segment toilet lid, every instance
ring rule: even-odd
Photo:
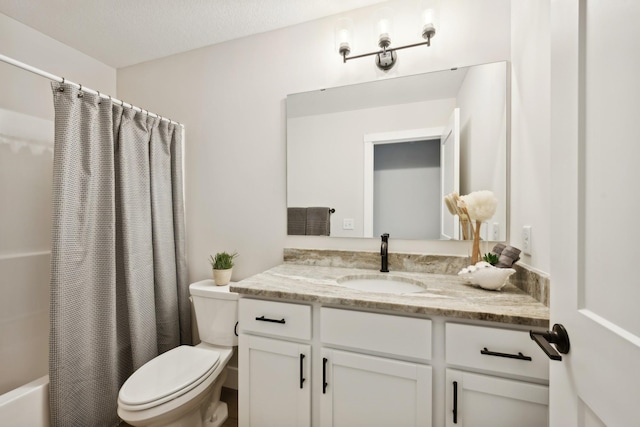
[[[148,362],[133,373],[120,389],[119,400],[123,403],[129,405],[141,405],[160,400],[171,396],[176,397],[189,391],[206,379],[215,369],[219,363],[220,352],[182,345],[162,354]]]

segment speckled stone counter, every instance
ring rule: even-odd
[[[457,275],[399,271],[392,271],[390,275],[419,281],[426,289],[422,292],[402,294],[380,293],[350,289],[339,285],[338,279],[347,276],[382,274],[373,269],[293,264],[286,263],[231,285],[231,291],[250,296],[318,303],[349,308],[382,310],[404,314],[418,314],[463,319],[479,320],[533,326],[549,327],[549,311],[547,307],[512,284],[507,284],[501,291],[487,291],[465,283]]]

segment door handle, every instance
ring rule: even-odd
[[[327,358],[323,358],[323,394],[326,394],[326,391],[328,384],[326,380],[328,378],[326,377],[327,371],[326,371],[328,359]]]
[[[303,389],[303,383],[304,383],[306,379],[304,377],[304,361],[305,355],[301,353],[299,354],[300,370],[300,389]]]
[[[550,359],[561,361],[562,357],[558,352],[565,354],[569,353],[570,347],[569,338],[565,328],[560,324],[554,324],[552,330],[543,332],[530,331],[530,338],[535,341]],[[555,344],[556,348],[550,345]]]
[[[520,351],[518,354],[503,353],[491,351],[486,348],[488,347],[484,347],[484,349],[480,351],[481,354],[486,355],[515,359],[527,361],[531,361],[532,359],[531,357],[523,355]]]
[[[453,423],[457,425],[458,407],[458,383],[457,381],[453,381],[453,408],[452,412],[453,416]]]
[[[274,323],[285,324],[286,322],[284,318],[279,320],[275,319],[267,318],[263,315],[263,316],[254,318],[257,321],[261,321]]]

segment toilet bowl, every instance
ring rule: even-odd
[[[164,353],[151,360],[134,372],[121,387],[118,398],[118,415],[127,423],[134,426],[159,427],[219,427],[226,419],[228,415],[227,405],[219,400],[221,389],[227,375],[226,365],[233,353],[233,346],[238,344],[235,329],[237,318],[237,294],[229,292],[229,286],[216,286],[211,279],[195,283],[190,286],[201,343],[196,346],[180,346]]]

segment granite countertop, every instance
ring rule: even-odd
[[[456,275],[393,271],[390,275],[419,281],[427,287],[424,292],[401,294],[380,293],[350,289],[339,285],[337,279],[348,276],[383,274],[371,269],[313,266],[286,263],[231,285],[231,291],[250,296],[310,302],[352,308],[382,310],[404,314],[418,314],[463,319],[480,320],[549,328],[549,308],[510,283],[499,291],[487,291],[466,283]]]

